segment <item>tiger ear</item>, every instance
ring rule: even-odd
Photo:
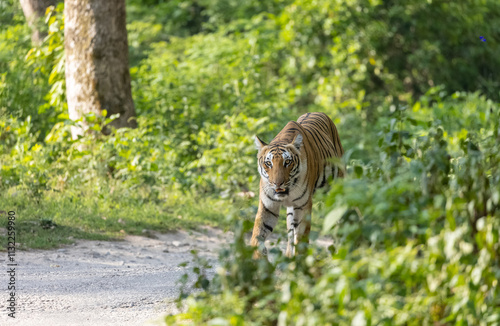
[[[303,137],[300,133],[298,134],[297,134],[292,142],[296,149],[299,151],[303,143]]]
[[[255,140],[254,138],[256,149],[260,151],[263,148],[261,147],[267,146],[267,144],[261,140],[258,136],[255,136]]]

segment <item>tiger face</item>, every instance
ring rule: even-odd
[[[268,145],[257,137],[255,137],[255,143],[258,150],[258,169],[263,181],[264,189],[268,195],[280,199],[287,197],[290,193],[291,188],[296,184],[300,176],[304,172],[305,164],[303,164],[301,149],[303,140],[302,135],[297,134],[292,143],[285,144],[281,143]]]

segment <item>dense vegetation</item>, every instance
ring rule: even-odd
[[[191,319],[197,325],[212,319],[211,325],[390,325],[396,324],[407,325],[494,325],[500,322],[500,292],[498,281],[500,274],[500,221],[499,217],[500,173],[500,107],[475,94],[458,93],[442,102],[439,96],[425,96],[410,107],[396,109],[394,117],[386,122],[379,135],[379,156],[369,161],[351,160],[347,179],[334,184],[323,200],[331,211],[324,220],[323,233],[334,236],[335,245],[327,249],[311,247],[304,256],[288,259],[277,249],[272,250],[272,263],[265,261],[253,262],[250,249],[245,246],[242,232],[251,229],[249,223],[242,223],[235,244],[220,255],[221,266],[212,281],[206,276],[207,264],[201,260],[194,270],[199,275],[195,287],[204,290],[190,299],[188,313],[167,319],[171,325]]]
[[[222,253],[215,278],[206,278],[206,263],[199,259],[197,287],[202,290],[185,301],[186,313],[166,319],[169,324],[252,325],[381,325],[491,325],[500,323],[500,209],[500,134],[499,82],[500,66],[500,2],[493,0],[429,1],[305,0],[242,1],[232,0],[129,0],[127,4],[132,83],[139,129],[120,129],[108,136],[97,134],[71,141],[65,96],[62,5],[46,14],[49,35],[41,47],[32,49],[29,31],[16,0],[0,0],[0,206],[18,210],[21,240],[26,247],[52,247],[76,237],[99,238],[118,237],[124,233],[141,233],[144,229],[167,230],[203,223],[227,227],[236,223],[234,244]],[[247,195],[258,190],[252,135],[259,134],[267,141],[290,120],[307,111],[321,111],[330,115],[338,127],[346,153],[347,177],[332,184],[329,192],[316,197],[313,232],[333,236],[336,244],[327,250],[310,246],[306,255],[289,260],[274,249],[271,261],[253,261],[243,239],[255,214],[257,199]],[[106,121],[98,117],[87,116],[98,131]]]

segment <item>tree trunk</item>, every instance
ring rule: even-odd
[[[42,44],[43,38],[47,35],[40,30],[40,18],[44,17],[46,10],[49,6],[55,6],[60,1],[56,0],[20,0],[20,3],[25,16],[29,26],[32,30],[32,40],[33,44],[38,45]]]
[[[107,110],[107,116],[115,114],[121,114],[110,125],[116,128],[127,127],[135,128],[137,126],[134,105],[131,94],[126,23],[125,0],[66,0],[64,12],[65,18],[65,30],[66,84],[69,115],[72,120],[77,120],[86,114],[93,112],[98,116],[102,116],[102,111]],[[73,138],[83,134],[84,130],[75,127],[72,131]],[[109,128],[103,128],[103,133],[109,133]]]

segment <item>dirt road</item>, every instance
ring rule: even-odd
[[[230,235],[216,229],[205,228],[198,232],[189,232],[183,231],[166,234],[155,234],[156,239],[138,236],[127,236],[124,241],[77,241],[74,245],[55,250],[17,251],[18,265],[16,279],[18,305],[15,320],[7,316],[7,292],[8,274],[4,272],[0,274],[0,285],[2,289],[0,301],[0,325],[52,326],[90,325],[94,326],[153,325],[167,312],[176,312],[175,304],[171,301],[178,293],[176,281],[188,270],[177,266],[181,263],[191,260],[190,250],[197,249],[204,256],[216,259],[218,247],[230,240]],[[0,264],[6,268],[6,253],[0,253]]]

